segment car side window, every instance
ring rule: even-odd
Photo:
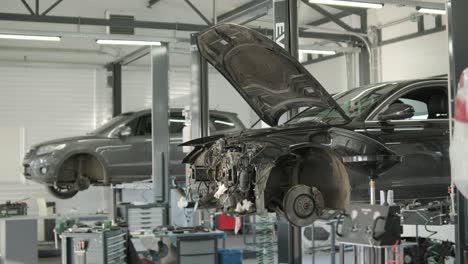
[[[136,131],[140,118],[138,117],[139,118],[135,118],[127,123],[126,126],[130,127],[132,132],[133,137],[135,134],[136,136]]]
[[[210,121],[212,124],[216,132],[224,131],[227,130],[231,130],[235,128],[236,128],[236,123],[228,117],[227,116],[217,115],[210,115]]]
[[[151,114],[149,114],[141,117],[140,118],[140,122],[139,120],[135,135],[138,136],[151,136],[152,125],[151,124]]]
[[[399,98],[399,102],[400,101],[405,104],[412,106],[415,111],[413,117],[406,119],[409,120],[424,120],[428,119],[428,107],[427,103],[423,101],[405,98]]]
[[[185,118],[182,113],[183,112],[171,112],[169,122],[170,120],[170,125],[169,130],[170,134],[181,134],[183,133],[183,129],[185,126]]]
[[[385,112],[389,106],[396,103],[400,103],[412,106],[415,112],[411,118],[404,119],[407,120],[421,120],[444,119],[448,119],[448,106],[447,87],[424,87],[409,91],[392,100],[388,103],[380,110],[378,114],[373,117],[373,120],[378,120],[379,114]]]

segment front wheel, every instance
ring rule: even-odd
[[[314,187],[310,187],[302,184],[300,185],[296,185],[290,188],[283,198],[283,210],[289,222],[296,226],[301,227],[307,226],[312,224],[322,213],[324,207],[324,203],[322,195],[318,189]]]
[[[69,199],[73,197],[77,194],[78,190],[74,189],[73,186],[48,186],[47,188],[49,193],[56,198],[61,199]]]

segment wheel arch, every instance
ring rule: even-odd
[[[89,156],[97,161],[101,167],[102,179],[105,185],[110,183],[110,179],[108,173],[107,174],[108,170],[107,164],[104,159],[95,153],[88,150],[83,149],[79,149],[67,153],[62,159],[60,163],[58,164],[57,169],[57,180],[59,179],[62,169],[66,162],[73,158],[74,157],[78,156],[83,155]]]
[[[325,203],[325,208],[331,208],[342,209],[348,204],[350,199],[351,187],[348,173],[341,159],[328,147],[314,144],[299,144],[291,147],[289,152],[281,156],[276,160],[275,165],[272,169],[268,178],[265,188],[265,205],[270,207],[274,204],[282,203],[282,200],[286,192],[293,186],[299,184],[303,184],[311,187],[315,187],[322,193]],[[297,177],[293,180],[291,177]],[[274,197],[281,197],[280,199]]]

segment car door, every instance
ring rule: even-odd
[[[108,172],[111,182],[117,183],[145,179],[148,175],[145,170],[145,163],[147,163],[147,159],[145,156],[145,144],[149,138],[141,132],[143,119],[142,115],[136,117],[123,124],[121,124],[131,128],[131,135],[124,137],[117,137],[113,139],[113,144],[106,147],[101,147],[99,150],[101,156],[105,159],[108,166]]]
[[[146,179],[151,178],[152,172],[152,120],[151,113],[148,113],[141,116],[136,129],[135,136],[132,142],[133,142],[135,149],[135,156],[139,161],[135,164],[135,168],[139,173],[135,175],[139,175]]]
[[[412,199],[416,197],[439,197],[447,195],[447,188],[450,183],[450,175],[448,149],[449,145],[447,81],[435,81],[414,84],[404,88],[386,100],[369,115],[365,122],[365,133],[379,138],[392,150],[403,157],[402,162],[378,177],[377,182],[377,188],[383,190],[395,190],[395,199]],[[393,103],[401,103],[412,106],[415,112],[413,117],[401,120],[379,121],[379,114],[384,112]]]

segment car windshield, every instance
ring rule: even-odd
[[[381,99],[381,97],[395,88],[396,84],[394,83],[383,83],[381,84],[365,86],[353,89],[337,94],[333,96],[338,105],[342,108],[346,115],[352,119],[367,111],[376,102]],[[313,107],[305,111],[301,109],[304,112],[287,122],[291,124],[307,122],[315,122],[334,125],[342,123],[343,119],[339,113],[339,112],[333,109],[324,109],[317,107]]]
[[[112,128],[119,123],[125,118],[129,116],[129,114],[125,113],[124,113],[113,118],[106,122],[102,125],[94,130],[88,133],[88,134],[92,135],[96,135],[101,134],[107,131],[111,128]]]

